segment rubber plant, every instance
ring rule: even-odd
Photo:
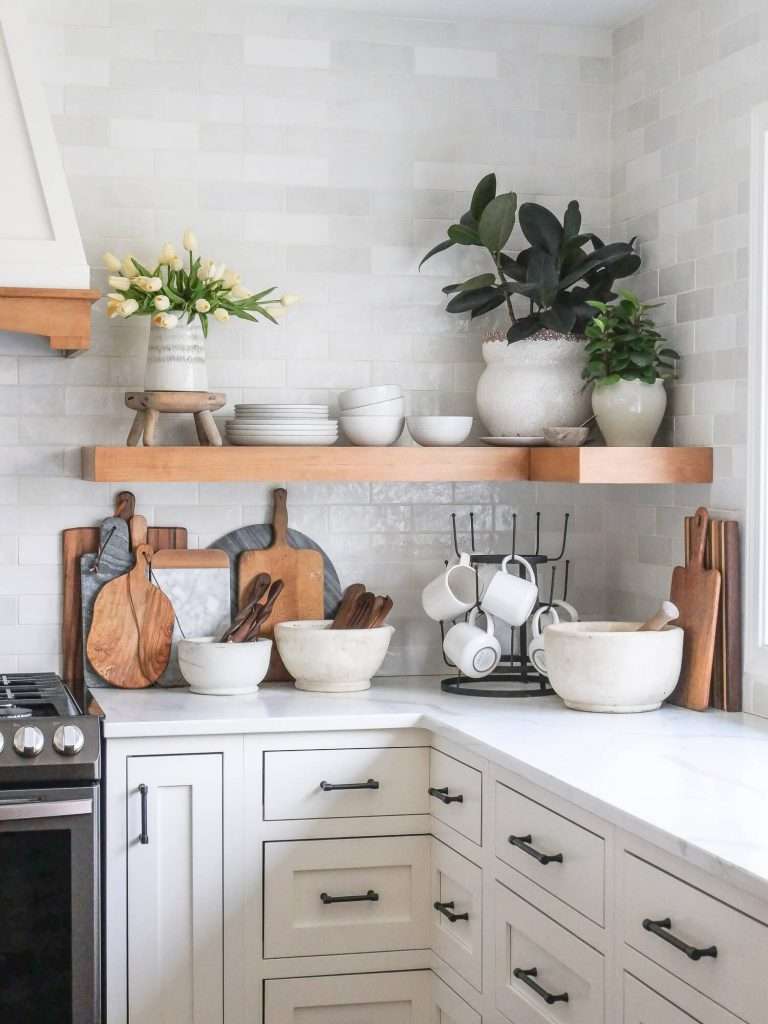
[[[587,327],[586,363],[582,375],[587,384],[593,383],[598,387],[610,386],[622,380],[652,384],[658,379],[666,380],[676,377],[676,362],[681,357],[676,350],[667,346],[648,311],[658,306],[645,304],[633,293],[622,289],[619,302],[611,305],[593,299],[590,303],[596,314]]]
[[[582,231],[582,217],[578,200],[569,203],[562,222],[548,209],[537,203],[527,202],[518,207],[518,196],[513,192],[497,194],[496,174],[491,173],[482,178],[474,190],[469,210],[447,230],[447,238],[432,248],[421,261],[420,267],[431,257],[456,245],[485,248],[493,261],[494,270],[442,288],[451,297],[445,309],[452,314],[470,313],[472,320],[505,305],[511,322],[506,337],[510,343],[528,338],[543,329],[582,336],[597,312],[591,302],[609,303],[617,297],[613,290],[614,281],[633,275],[641,266],[641,259],[635,250],[635,239],[606,245],[595,233]],[[517,221],[529,246],[514,256],[505,251]],[[527,300],[528,311],[519,316],[514,304],[515,295]]]

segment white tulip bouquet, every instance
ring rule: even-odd
[[[286,307],[298,301],[298,297],[289,294],[268,298],[275,290],[274,286],[254,294],[241,284],[240,275],[225,266],[199,257],[197,237],[190,229],[183,234],[183,248],[188,252],[188,264],[179,256],[171,242],[164,245],[152,271],[130,255],[121,260],[109,251],[103,255],[104,264],[110,272],[107,311],[109,317],[151,316],[153,324],[166,329],[174,328],[186,314],[188,323],[199,317],[203,333],[207,337],[210,315],[220,322],[227,322],[232,316],[255,322],[261,317],[277,324],[277,307]]]

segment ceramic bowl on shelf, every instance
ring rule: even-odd
[[[295,685],[298,689],[321,692],[345,692],[369,689],[371,679],[382,666],[394,631],[393,627],[388,625],[367,629],[330,629],[331,620],[301,620],[278,623],[275,627],[275,641],[284,664],[295,680]]]
[[[344,411],[350,408],[356,408],[403,397],[400,385],[378,385],[351,389],[341,392],[338,397],[339,409]]]
[[[409,432],[414,441],[423,446],[454,446],[461,445],[468,437],[472,428],[473,418],[469,416],[408,416],[407,423]]]
[[[668,626],[661,630],[637,632],[641,622],[562,622],[548,627],[542,633],[547,670],[552,687],[569,708],[583,711],[625,713],[655,710],[673,692],[680,675],[683,650],[683,630],[676,626]]]
[[[580,447],[584,445],[589,437],[590,427],[548,427],[543,430],[543,435],[548,445],[556,447]]]
[[[389,446],[395,443],[400,437],[404,428],[405,420],[402,416],[358,417],[342,414],[340,418],[341,427],[348,439],[355,446]]]
[[[266,676],[269,666],[273,640],[263,639],[246,643],[219,643],[214,637],[184,638],[179,641],[178,650],[179,668],[192,693],[222,696],[241,695],[256,692],[260,683]]]
[[[360,417],[381,416],[403,416],[405,407],[404,399],[402,397],[381,402],[372,403],[368,405],[360,406],[341,410],[341,414],[345,416],[356,416]]]

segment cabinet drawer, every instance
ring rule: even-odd
[[[705,1024],[707,1023],[684,1012],[630,975],[624,974],[623,1024]]]
[[[429,1019],[429,1024],[482,1024],[481,1016],[465,1002],[447,985],[435,975],[433,979],[433,990],[432,994],[433,1008],[433,1015]]]
[[[481,772],[452,757],[433,749],[430,754],[429,781],[431,813],[435,818],[451,827],[475,843],[481,846],[482,802],[482,776]]]
[[[279,957],[428,948],[430,944],[431,906],[428,901],[430,891],[429,836],[404,836],[308,841],[269,842],[265,844],[264,867],[264,915],[265,957]]]
[[[601,837],[501,783],[497,783],[494,830],[497,857],[599,925],[604,925],[605,844]],[[512,836],[518,840],[517,846],[511,842]]]
[[[377,748],[295,751],[269,751],[264,754],[264,820],[316,819],[429,813],[428,783],[429,747]]]
[[[498,882],[495,893],[496,931],[496,1006],[513,1024],[552,1024],[557,1021],[572,1024],[604,1024],[604,963],[601,955]],[[548,1003],[547,995],[569,997]]]
[[[431,972],[427,970],[309,978],[271,980],[265,981],[265,1024],[425,1024],[431,1020]]]
[[[433,915],[432,947],[435,953],[480,992],[482,984],[482,870],[438,840],[432,840],[432,890],[431,903]]]
[[[624,853],[623,894],[625,911],[624,932],[625,942],[720,1005],[753,1024],[761,1024],[765,1019],[764,973],[768,958],[768,927],[702,891],[629,853]],[[702,955],[693,960],[694,950],[705,950],[716,949],[716,956]],[[673,939],[688,946],[688,950],[678,948],[669,941]],[[666,926],[650,923],[669,922]]]

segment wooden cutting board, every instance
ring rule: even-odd
[[[718,570],[705,568],[704,562],[709,518],[706,508],[699,508],[691,523],[690,538],[690,556],[685,567],[678,566],[673,570],[670,599],[681,611],[676,623],[685,630],[682,670],[678,684],[669,701],[680,706],[694,710],[705,710],[709,705],[710,691],[721,580]]]
[[[87,643],[87,655],[94,668],[102,678],[116,686],[127,688],[143,688],[157,681],[168,664],[174,623],[174,612],[171,603],[159,588],[150,583],[147,576],[151,547],[142,544],[135,552],[135,565],[130,571],[106,584],[99,593],[94,607],[93,620]]]
[[[324,615],[324,562],[320,551],[294,549],[288,542],[287,490],[278,487],[273,493],[273,539],[270,547],[260,550],[249,550],[241,553],[238,562],[238,605],[241,609],[247,601],[254,578],[261,573],[268,573],[273,580],[283,579],[284,587],[262,632],[264,636],[272,638],[275,624],[287,620],[322,619]],[[291,681],[292,677],[285,668],[274,644],[269,670],[266,679],[272,681]]]

